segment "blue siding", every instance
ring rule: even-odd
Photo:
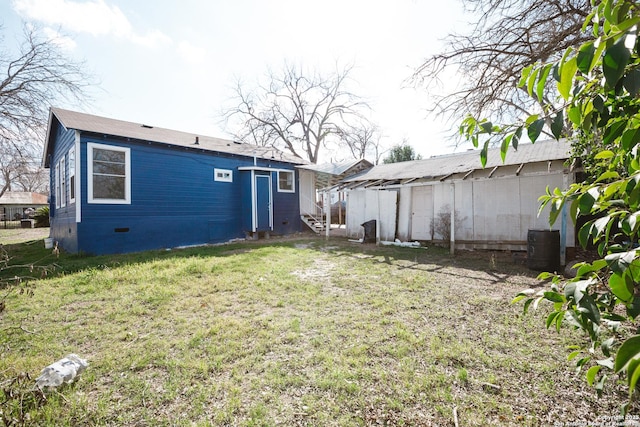
[[[117,253],[228,241],[234,238],[243,237],[245,229],[242,221],[243,206],[247,191],[241,176],[251,174],[237,171],[239,167],[253,165],[253,158],[235,156],[141,142],[131,142],[107,138],[93,138],[88,135],[81,135],[81,164],[79,177],[81,181],[82,218],[77,228],[77,246],[66,240],[61,240],[62,247],[71,252],[79,251],[96,254]],[[131,149],[131,204],[87,204],[87,142],[126,147]],[[274,187],[274,232],[283,234],[299,231],[298,210],[297,193],[288,193],[283,198]],[[233,170],[233,183],[214,181],[214,168]],[[294,165],[276,162],[271,167],[293,169]],[[269,166],[269,160],[259,160],[261,166]],[[76,234],[75,221],[73,226],[71,233]],[[60,227],[60,236],[67,230]]]
[[[55,181],[55,176],[56,166],[63,156],[65,159],[65,169],[59,173],[64,173],[66,185],[69,185],[69,163],[68,154],[70,149],[74,147],[75,143],[75,130],[66,130],[58,124],[55,128],[55,145],[49,161],[50,167],[50,210],[51,222],[50,235],[54,240],[58,241],[60,246],[71,252],[78,252],[78,239],[76,223],[76,202],[72,203],[68,195],[68,189],[66,188],[61,191],[66,206],[57,208],[56,205],[63,200],[56,200]]]
[[[272,176],[273,193],[273,203],[274,233],[284,235],[301,231],[299,199],[299,190],[298,172],[294,171],[295,181],[295,193],[281,192],[277,192],[277,173]],[[277,167],[287,168],[284,164]]]

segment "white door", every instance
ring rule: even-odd
[[[431,240],[431,224],[433,216],[433,195],[432,186],[417,186],[412,189],[411,229],[411,240]]]

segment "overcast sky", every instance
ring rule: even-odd
[[[88,69],[100,81],[100,89],[93,93],[94,101],[85,112],[119,119],[219,137],[228,137],[218,119],[219,111],[232,95],[230,88],[238,77],[250,85],[270,67],[277,70],[287,61],[319,69],[333,69],[336,63],[355,64],[351,91],[369,100],[374,120],[383,130],[387,146],[405,139],[423,156],[452,152],[451,141],[446,140],[455,125],[445,126],[425,111],[430,101],[423,91],[406,87],[406,80],[424,57],[440,49],[440,40],[450,32],[465,30],[459,3],[436,0],[325,0],[319,1],[285,0],[5,0],[0,3],[0,21],[4,27],[5,43],[19,41],[23,21],[35,23],[47,34],[57,37],[72,57],[85,61]],[[347,156],[336,153],[334,159]]]

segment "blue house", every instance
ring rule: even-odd
[[[269,148],[85,114],[56,108],[51,108],[42,164],[50,170],[50,194],[51,236],[61,248],[72,253],[108,254],[224,242],[237,238],[290,234],[302,230],[300,200],[314,195],[301,195],[297,165],[306,164],[302,159]]]

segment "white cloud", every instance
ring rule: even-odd
[[[178,51],[181,56],[188,62],[195,65],[199,65],[203,63],[205,59],[206,54],[206,50],[203,48],[195,46],[186,41],[182,41],[178,46]]]
[[[138,34],[122,11],[116,6],[110,6],[103,0],[95,0],[84,2],[80,2],[69,0],[13,0],[13,9],[24,18],[39,21],[52,26],[58,26],[71,31],[90,34],[94,36],[106,36],[110,35],[129,40],[137,44],[149,47],[154,47],[171,41],[169,37],[157,30],[144,34]]]

